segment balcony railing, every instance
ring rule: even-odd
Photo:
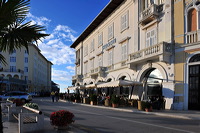
[[[139,19],[140,23],[145,24],[149,23],[150,22],[156,18],[157,18],[157,17],[159,13],[158,10],[159,12],[158,6],[156,4],[152,4],[150,7],[144,10],[140,13]]]
[[[153,59],[159,58],[160,61],[169,62],[169,57],[172,53],[172,44],[164,42],[157,44],[141,50],[137,52],[130,54],[129,59],[129,63],[134,63],[141,62]]]
[[[94,69],[91,70],[91,74],[89,75],[96,75],[103,76],[105,72],[107,69],[108,68],[104,67],[100,66],[101,67],[98,67]]]
[[[83,77],[83,75],[79,74],[78,75],[72,76],[72,80],[76,80],[81,81]]]
[[[6,72],[13,73],[17,73],[24,74],[24,71],[20,69],[15,69],[17,70],[13,69],[5,69],[1,68],[0,71],[1,72]]]
[[[196,31],[194,31],[186,33],[186,42],[189,43],[194,43],[200,41],[200,30]]]

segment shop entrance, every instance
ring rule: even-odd
[[[152,103],[153,109],[162,109],[160,108],[164,109],[165,107],[164,96],[162,94],[162,87],[163,77],[161,73],[158,69],[154,68],[153,68],[149,70],[148,70],[145,75],[143,79],[144,80],[144,84],[145,92],[143,94],[143,99],[146,100],[150,100]]]
[[[189,86],[188,103],[188,109],[191,110],[200,110],[200,54],[198,54],[194,56],[190,59],[189,64],[189,85],[187,86]]]

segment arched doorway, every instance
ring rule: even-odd
[[[189,76],[188,89],[189,87],[188,96],[188,109],[191,110],[200,110],[200,54],[198,54],[191,57],[191,59],[189,61]]]
[[[158,69],[154,68],[152,68],[148,70],[145,75],[143,79],[144,83],[145,93],[143,95],[144,98],[142,99],[146,99],[151,98],[149,99],[155,98],[155,99],[161,96],[162,96],[162,87],[163,77],[161,73]]]

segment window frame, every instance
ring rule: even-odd
[[[114,38],[114,23],[112,23],[112,24],[108,26],[108,40],[110,40]]]
[[[112,49],[108,51],[108,66],[114,65],[113,64],[113,49]]]
[[[145,47],[149,47],[154,45],[157,44],[157,33],[156,28],[152,28],[154,29],[149,30],[146,32],[145,43]],[[152,34],[153,32],[153,36]]]
[[[121,32],[122,32],[127,29],[129,28],[129,11],[125,11],[127,12],[121,16]]]

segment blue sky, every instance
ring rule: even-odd
[[[73,75],[75,75],[74,68],[75,53],[74,49],[71,49],[70,46],[76,39],[86,28],[109,2],[111,0],[30,0],[30,12],[27,17],[27,20],[31,20],[33,24],[37,24],[45,26],[47,30],[45,32],[51,35],[38,44],[42,54],[50,61],[54,64],[52,67],[52,80],[56,83],[60,85],[61,91],[62,92],[66,91],[64,89],[71,85],[71,80]]]

